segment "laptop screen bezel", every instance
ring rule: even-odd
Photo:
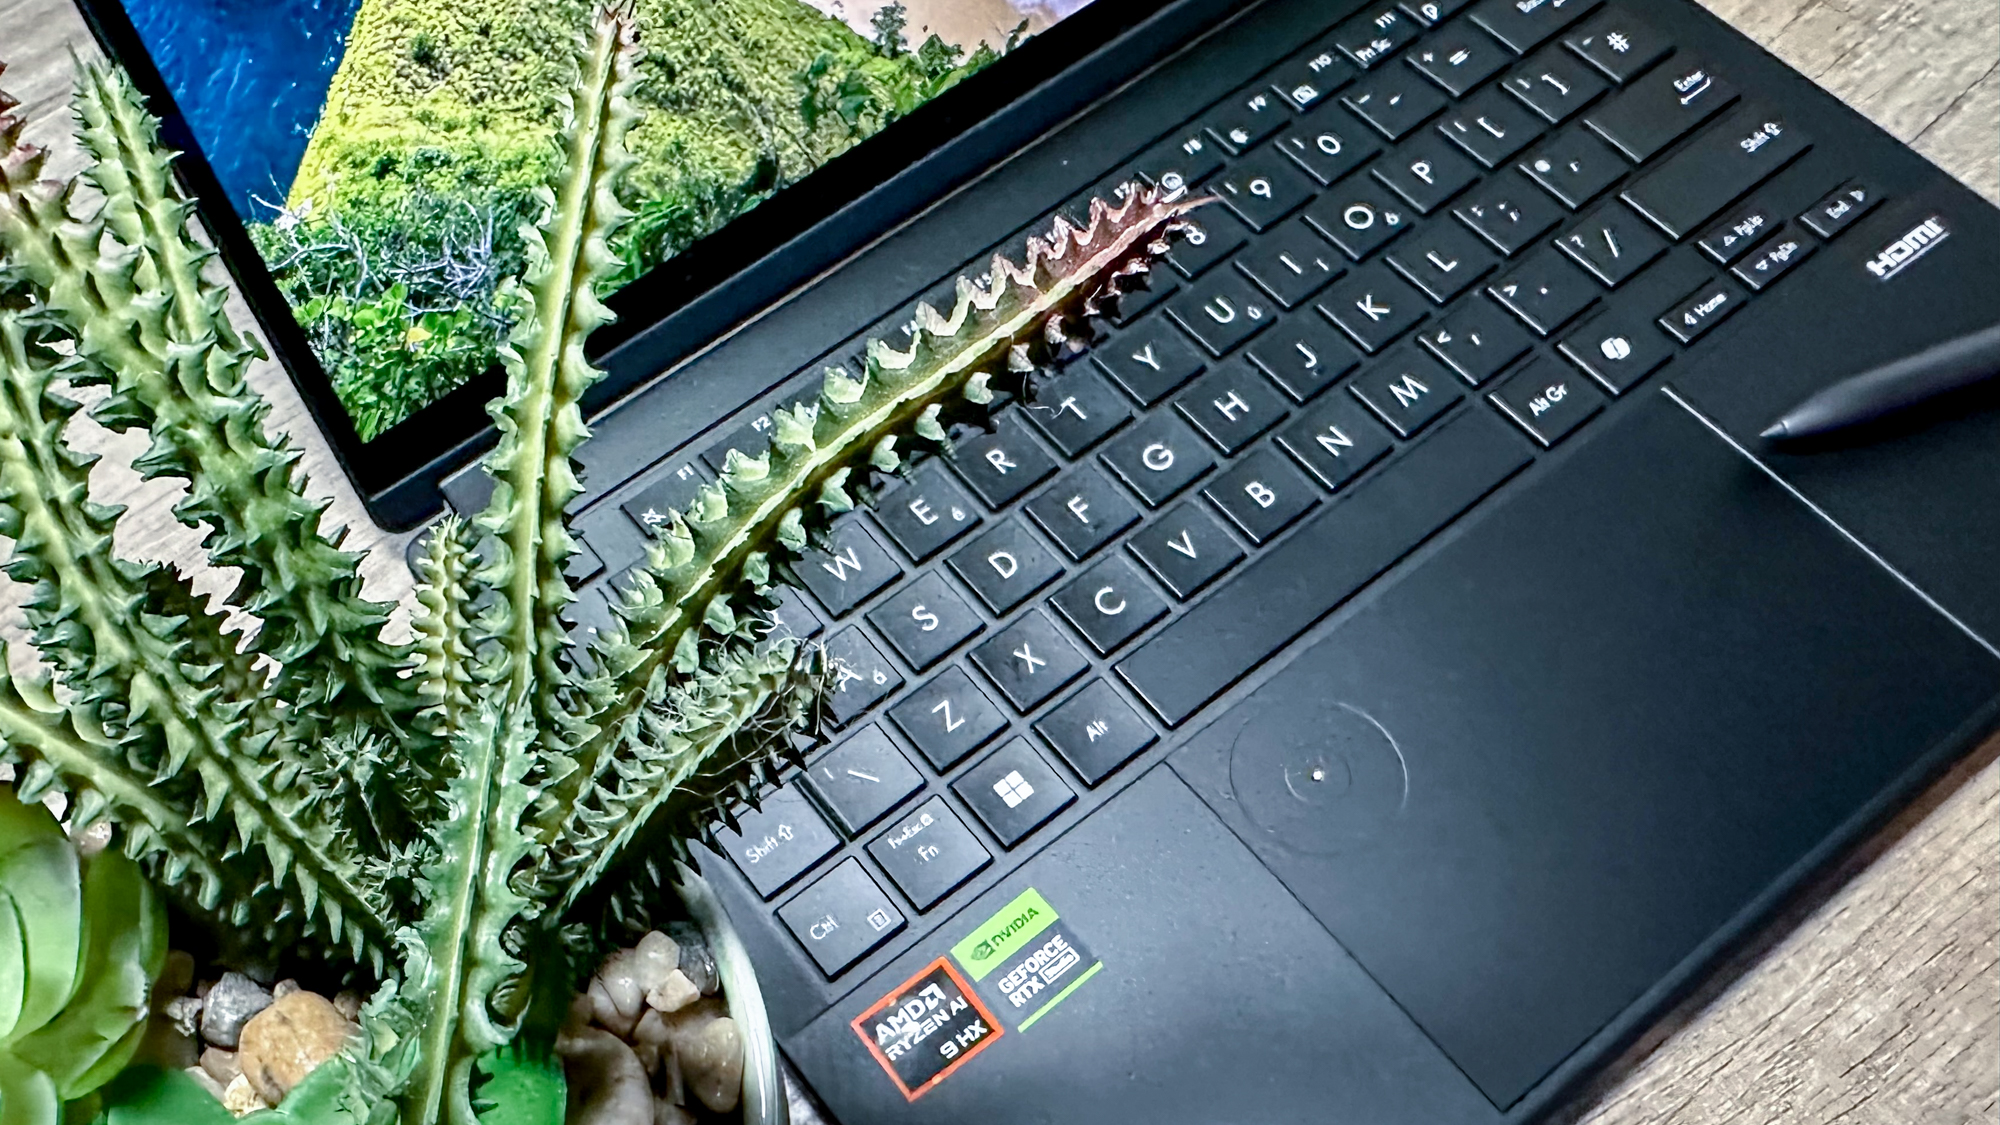
[[[813,278],[980,170],[969,158],[960,169],[917,178],[904,173],[950,155],[968,133],[1006,118],[1032,94],[1040,101],[1033,116],[1053,124],[1151,63],[1153,52],[1133,52],[1122,67],[1112,46],[1179,5],[1183,0],[1097,0],[923,105],[625,287],[607,300],[618,321],[594,334],[589,350],[594,360],[615,352],[609,377],[585,405],[598,409]],[[161,121],[161,142],[180,153],[176,174],[272,352],[286,370],[372,518],[386,529],[407,529],[443,507],[438,482],[490,444],[494,433],[485,406],[505,385],[497,366],[365,443],[192,133],[120,0],[77,0],[87,23],[107,54],[126,69]],[[672,333],[647,332],[671,317]]]

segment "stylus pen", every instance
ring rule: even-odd
[[[2000,325],[1996,325],[1845,379],[1814,394],[1793,407],[1760,435],[1766,439],[1787,440],[1823,434],[1874,420],[2000,375]]]

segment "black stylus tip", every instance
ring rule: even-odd
[[[1760,437],[1767,440],[1778,440],[1789,436],[1789,431],[1785,422],[1781,420],[1773,424],[1761,432]]]

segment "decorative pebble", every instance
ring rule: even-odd
[[[642,992],[648,994],[665,984],[670,974],[678,971],[680,953],[678,943],[660,931],[651,931],[638,942],[631,955],[631,961],[635,968],[637,982]]]
[[[225,1087],[222,1099],[225,1108],[235,1115],[240,1117],[260,1109],[267,1108],[269,1103],[265,1102],[246,1076],[240,1075]]]
[[[328,1000],[313,992],[297,991],[284,995],[248,1021],[243,1028],[238,1059],[242,1071],[265,1100],[276,1105],[301,1080],[341,1050],[355,1029]]]
[[[616,1036],[600,1028],[587,1028],[577,1035],[559,1037],[556,1050],[563,1059],[570,1098],[564,1125],[654,1125],[655,1111],[648,1078],[633,1050]]]
[[[680,958],[678,967],[686,974],[703,996],[714,996],[720,989],[720,978],[714,959],[698,929],[683,924],[670,927],[671,934],[679,945]]]
[[[593,978],[589,984],[587,994],[592,1005],[593,1017],[598,1024],[621,1037],[629,1037],[635,1028],[637,1020],[622,1013],[610,994],[604,981],[600,978]]]
[[[184,1068],[185,1072],[219,1101],[224,1099],[226,1092],[226,1087],[212,1076],[202,1066],[197,1065]]]
[[[193,984],[194,960],[188,952],[177,950],[170,950],[156,979],[151,997],[153,1012],[164,1012],[171,1001],[184,997]]]
[[[210,1046],[201,1052],[199,1063],[201,1068],[225,1086],[243,1073],[237,1053]]]
[[[194,996],[182,996],[168,1002],[163,1013],[180,1034],[191,1038],[198,1032],[204,1001]]]
[[[740,1030],[733,1019],[725,1016],[708,1021],[694,1035],[676,1044],[675,1055],[679,1062],[686,1087],[703,1105],[718,1112],[727,1112],[735,1109],[741,1097],[743,1081],[744,1045]]]
[[[606,958],[597,973],[597,978],[603,985],[605,991],[622,1018],[636,1021],[643,1010],[645,991],[639,982],[637,963],[631,950],[621,950]]]
[[[681,969],[675,967],[659,985],[648,991],[645,1002],[653,1009],[662,1012],[675,1012],[700,998],[701,992]]]
[[[274,999],[280,999],[292,993],[301,991],[301,987],[298,981],[294,979],[286,979],[278,982],[272,987],[271,992]]]
[[[349,1021],[358,1021],[360,1010],[362,1006],[362,999],[357,992],[350,990],[344,990],[334,996],[332,1002],[336,1009]]]
[[[205,999],[201,1014],[200,1031],[203,1039],[212,1045],[233,1049],[237,1047],[242,1029],[250,1018],[271,1005],[273,998],[268,991],[243,974],[226,972]]]
[[[652,1125],[696,1125],[696,1120],[690,1112],[681,1106],[663,1098],[655,1101],[655,1113]]]

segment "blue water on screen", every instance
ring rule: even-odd
[[[126,9],[202,150],[239,214],[247,220],[269,221],[276,212],[253,201],[253,196],[277,205],[282,203],[302,157],[340,58],[359,0],[124,0]]]

